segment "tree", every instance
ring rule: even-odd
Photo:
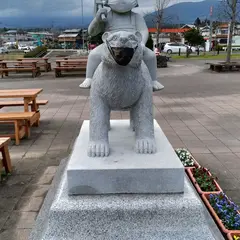
[[[153,50],[153,46],[154,44],[151,34],[149,34],[149,36],[148,40],[146,44],[146,47],[152,50]]]
[[[232,41],[234,33],[235,25],[237,23],[238,15],[239,17],[239,12],[240,6],[239,8],[240,0],[222,0],[221,3],[221,11],[220,13],[222,17],[223,18],[229,22],[229,29],[228,42],[227,51],[226,62],[229,63],[230,63],[231,59],[232,45]]]
[[[199,30],[195,29],[192,29],[190,30],[186,32],[185,32],[184,36],[186,41],[188,42],[190,46],[196,46],[203,45],[204,41],[204,39],[202,35],[200,34]]]
[[[194,24],[197,28],[198,30],[200,27],[202,22],[201,22],[200,18],[197,18],[194,23]]]
[[[163,26],[166,19],[166,16],[164,16],[164,11],[169,5],[171,1],[172,0],[156,0],[156,7],[154,23],[155,23],[157,32],[156,39],[156,43],[157,47],[159,47],[160,37],[160,35],[162,27]]]

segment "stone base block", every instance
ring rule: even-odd
[[[223,240],[222,236],[192,186],[186,177],[184,185],[184,194],[131,194],[97,195],[89,195],[69,196],[67,186],[67,177],[65,172],[58,188],[52,204],[49,199],[53,196],[51,192],[43,206],[38,218],[36,227],[33,231],[30,240],[135,240],[193,240],[197,239],[206,240]]]
[[[76,141],[67,169],[68,184],[69,194],[105,194],[128,193],[181,193],[184,189],[184,168],[171,145],[160,127],[156,121],[154,121],[156,143],[157,145],[157,154],[138,154],[134,152],[135,140],[135,134],[130,128],[129,120],[112,120],[109,135],[110,148],[111,152],[109,157],[103,158],[91,158],[87,156],[87,152],[89,136],[89,121],[84,121],[79,136]]]

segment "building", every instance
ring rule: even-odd
[[[1,35],[1,38],[4,43],[8,42],[12,42],[27,41],[29,40],[29,36],[28,36],[27,32],[23,31],[14,30],[10,30]]]
[[[159,42],[161,43],[174,42],[180,42],[184,43],[183,33],[184,34],[187,30],[188,32],[189,28],[165,28],[161,29]],[[149,32],[151,35],[154,42],[154,45],[156,45],[157,29],[155,28],[148,28]]]
[[[58,40],[65,48],[72,49],[79,49],[83,47],[85,40],[86,42],[87,36],[87,30],[79,29],[66,29],[62,34],[58,36]]]
[[[200,27],[200,30],[199,28],[201,35],[205,38],[209,38],[210,36],[210,26],[203,26],[205,27]]]

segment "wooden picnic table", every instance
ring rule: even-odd
[[[10,89],[8,90],[0,90],[0,98],[23,98],[24,104],[24,110],[25,112],[29,112],[29,106],[31,102],[31,107],[33,112],[37,112],[38,111],[38,107],[36,101],[36,99],[39,93],[40,93],[44,90],[42,89],[13,89],[15,90]]]
[[[11,65],[17,64],[20,62],[17,60],[3,60],[5,61],[0,61],[0,65],[3,67],[8,67],[6,66],[10,64]],[[28,61],[23,60],[22,62],[31,63],[33,67],[37,67],[37,62],[40,60],[26,60]]]
[[[17,71],[15,72],[22,71],[27,71],[32,72],[32,76],[35,77],[41,74],[40,72],[40,68],[36,66],[39,60],[23,60],[20,62],[24,64],[21,66],[19,66],[20,61],[14,60],[15,61],[9,60],[6,61],[0,61],[1,70],[2,76],[2,78],[4,73],[6,77],[7,75],[8,77],[8,72]]]
[[[82,58],[84,59],[57,59],[56,62],[57,67],[61,67],[61,64],[74,64],[81,65],[85,65],[87,64],[87,60],[89,59],[85,58]]]
[[[49,58],[45,57],[41,58],[19,58],[16,60],[21,61],[29,61],[34,60],[41,61],[42,60],[46,62],[44,63],[48,63]]]
[[[37,66],[39,66],[44,67],[45,72],[51,71],[51,63],[48,62],[49,58],[45,57],[41,58],[20,58],[16,59],[18,60],[18,66],[25,65],[27,65],[29,62],[34,61],[39,61],[37,62]]]

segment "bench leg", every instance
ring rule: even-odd
[[[28,121],[26,121],[25,126],[25,130],[26,138],[29,138],[30,136],[30,125]]]
[[[5,168],[6,173],[10,173],[12,170],[11,160],[10,157],[8,147],[6,144],[1,150],[2,150],[3,162],[3,164]]]
[[[55,75],[56,79],[57,77],[61,77],[61,70],[55,70]]]
[[[31,106],[31,111],[34,112],[38,111],[39,107],[40,106],[36,104],[36,107],[34,107],[34,100]],[[39,119],[32,125],[35,127],[39,127],[40,123],[40,119]]]
[[[47,66],[47,71],[49,71],[50,73],[51,69],[51,63],[48,63]]]
[[[19,121],[14,121],[15,135],[15,144],[18,145],[20,144],[20,140],[19,127],[20,129]]]

